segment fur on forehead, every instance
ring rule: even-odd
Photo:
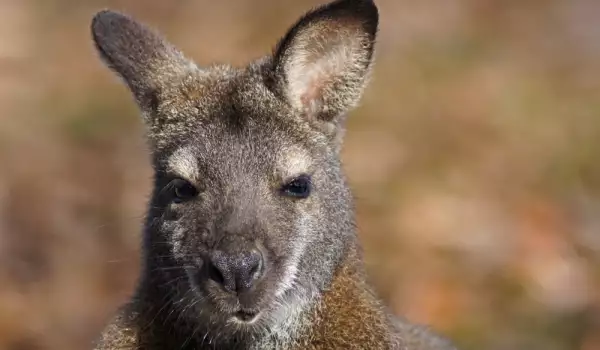
[[[173,144],[180,144],[188,138],[204,124],[208,126],[215,121],[209,118],[216,114],[229,99],[232,81],[239,73],[237,69],[226,65],[216,65],[210,68],[190,74],[180,80],[178,84],[171,86],[166,86],[159,90],[153,91],[155,100],[142,110],[147,127],[148,135],[155,151],[163,151]]]
[[[249,133],[256,136],[261,135],[262,139],[277,137],[285,139],[279,141],[308,143],[319,145],[326,145],[328,140],[321,130],[308,120],[297,114],[294,109],[283,101],[264,83],[265,71],[271,63],[268,57],[256,61],[247,67],[240,69],[224,65],[214,66],[170,89],[161,91],[156,107],[147,112],[153,114],[145,118],[149,121],[148,135],[152,142],[154,150],[161,153],[180,146],[192,140],[203,142],[202,138],[220,137],[222,133],[238,135]]]

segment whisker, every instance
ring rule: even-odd
[[[154,269],[150,270],[150,272],[159,271],[163,271],[180,270],[184,270],[187,268],[195,268],[194,266],[188,265],[182,265],[180,266],[176,266],[162,267],[158,267]]]

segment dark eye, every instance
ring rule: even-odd
[[[311,178],[307,175],[301,175],[284,185],[282,189],[283,194],[287,196],[299,198],[306,198],[309,196],[312,189]]]
[[[182,179],[176,179],[172,181],[174,197],[174,203],[180,203],[194,198],[198,195],[198,191],[196,187],[187,181]]]

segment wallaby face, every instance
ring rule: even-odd
[[[284,35],[272,54],[243,68],[224,66],[199,67],[154,31],[124,15],[108,11],[97,14],[92,23],[93,38],[103,61],[124,80],[138,103],[146,124],[151,148],[155,183],[145,232],[146,278],[158,288],[167,288],[182,318],[210,326],[216,332],[250,335],[279,326],[298,312],[328,284],[348,245],[355,239],[352,200],[340,166],[339,154],[343,133],[344,117],[359,101],[370,71],[378,22],[378,10],[371,0],[341,0],[309,12]]]

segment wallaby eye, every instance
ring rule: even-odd
[[[181,179],[176,179],[172,181],[174,199],[172,200],[176,203],[180,203],[194,198],[198,195],[198,189],[188,181]]]
[[[306,198],[309,196],[312,189],[311,178],[307,175],[302,175],[295,178],[283,186],[282,193],[287,196],[299,198]]]

